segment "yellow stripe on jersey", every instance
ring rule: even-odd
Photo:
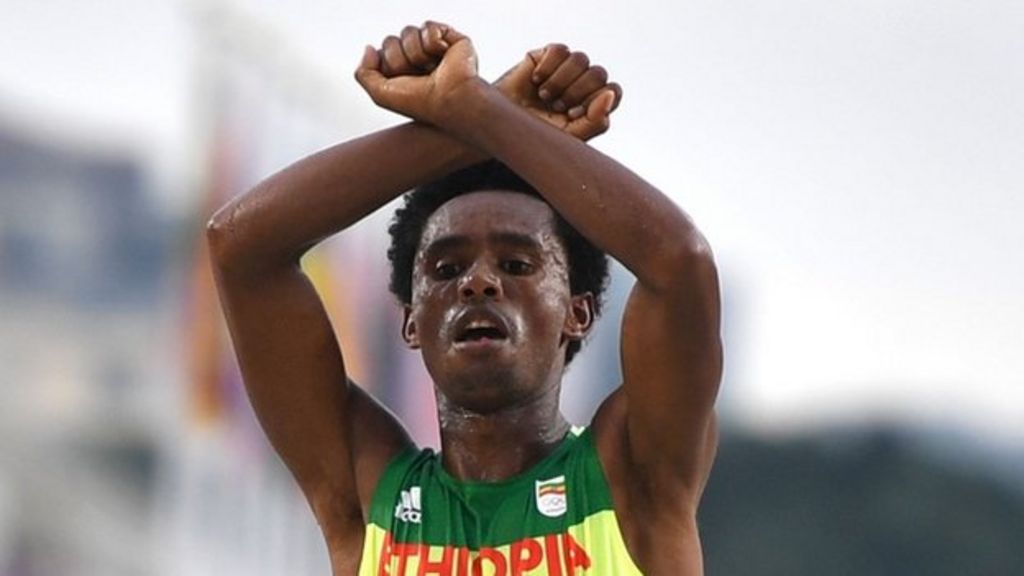
[[[465,547],[393,542],[389,533],[373,523],[367,525],[359,576],[571,576],[584,574],[598,576],[632,576],[641,574],[628,554],[613,511],[605,510],[588,516],[583,522],[568,528],[568,532],[522,539],[505,545],[474,550]]]

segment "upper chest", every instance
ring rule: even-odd
[[[386,491],[391,495],[378,501],[367,535],[364,559],[391,574],[410,574],[432,566],[440,566],[438,574],[579,574],[640,574],[624,546],[605,481],[595,457],[575,454],[551,462],[528,475],[500,484],[458,484],[442,474],[430,462],[416,467]]]

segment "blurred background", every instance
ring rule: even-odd
[[[693,216],[716,248],[724,291],[727,368],[719,404],[724,438],[700,517],[709,574],[1011,575],[1024,573],[1024,215],[1024,4],[1014,1],[746,1],[501,3],[392,1],[387,3],[139,0],[3,0],[0,4],[0,576],[329,574],[326,551],[312,515],[252,418],[222,325],[202,243],[202,226],[216,207],[277,169],[317,149],[401,120],[374,107],[350,78],[363,46],[428,18],[454,23],[475,39],[484,78],[494,79],[531,49],[556,40],[586,51],[626,88],[610,132],[594,143],[663,189]],[[398,411],[421,443],[436,444],[432,395],[417,355],[400,347],[398,312],[386,290],[385,210],[313,251],[303,263],[326,300],[356,378]],[[617,331],[629,275],[616,269],[605,319],[567,378],[565,411],[582,423],[618,380]]]

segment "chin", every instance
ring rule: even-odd
[[[464,409],[483,414],[496,411],[516,403],[524,397],[528,396],[527,389],[524,385],[524,375],[517,372],[515,363],[492,362],[464,366],[449,372],[444,379],[434,378],[435,386],[449,401]]]
[[[490,413],[527,400],[536,395],[539,387],[543,387],[550,379],[550,371],[554,358],[546,354],[538,354],[535,346],[526,351],[518,345],[515,339],[474,345],[449,345],[442,350],[423,349],[423,360],[439,394],[458,407],[482,414]]]

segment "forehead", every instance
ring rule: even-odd
[[[462,236],[472,238],[485,238],[496,233],[505,233],[529,236],[541,244],[560,243],[556,235],[554,213],[548,204],[537,198],[520,193],[503,191],[480,191],[458,196],[439,207],[427,220],[420,245],[421,250],[440,238],[451,236]]]

